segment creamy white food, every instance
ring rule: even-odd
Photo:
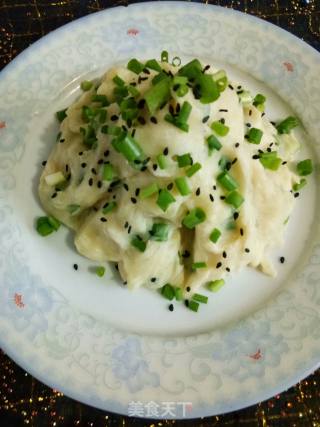
[[[190,287],[192,293],[208,282],[223,278],[229,274],[234,274],[245,266],[251,266],[271,275],[276,273],[269,259],[270,250],[282,244],[286,221],[294,205],[292,185],[300,180],[291,166],[298,145],[293,135],[280,136],[265,114],[250,101],[241,102],[242,90],[238,83],[229,83],[216,100],[205,104],[195,97],[191,86],[185,96],[177,96],[177,85],[170,84],[170,98],[163,107],[151,112],[141,100],[154,86],[151,81],[159,72],[151,70],[137,74],[124,67],[111,68],[103,77],[97,87],[86,91],[67,109],[65,118],[62,122],[58,140],[51,153],[40,179],[39,194],[44,209],[74,231],[75,245],[80,254],[99,263],[110,261],[117,263],[122,278],[129,288],[150,287],[156,289],[167,283],[186,289]],[[103,126],[116,127],[132,136],[142,150],[145,163],[129,162],[123,154],[115,149],[111,141],[118,137],[102,132]],[[122,117],[119,105],[115,100],[115,75],[138,90],[136,97],[128,94],[139,106],[138,117],[129,122]],[[82,118],[84,105],[99,111],[106,110],[107,117],[95,124],[95,143],[84,144],[84,135],[89,123]],[[236,191],[244,200],[238,208],[225,201],[230,191],[216,178],[225,172],[237,185]],[[166,115],[177,115],[186,101],[192,106],[187,122],[189,130],[185,131],[164,119]],[[205,220],[190,229],[183,225],[184,218],[197,207],[205,213]],[[275,152],[281,163],[276,170],[267,169],[260,160],[262,153]],[[199,163],[202,168],[189,177],[186,172],[192,165],[179,167],[177,156],[189,154],[194,164]],[[162,241],[154,240],[150,232],[154,224],[168,224],[168,237]],[[165,210],[157,204],[160,189],[165,189],[176,199]],[[258,144],[252,143],[245,137],[253,127],[263,132],[261,140]],[[181,194],[174,180],[184,176],[191,193],[186,195]],[[218,121],[230,130],[222,137],[211,128],[212,123]],[[213,134],[221,144],[221,148],[209,152],[207,138]],[[142,200],[141,192],[155,183],[159,190]],[[92,100],[95,94],[106,96],[111,105],[105,106]],[[111,165],[114,175],[111,180],[103,180],[105,164]],[[161,63],[163,70],[176,74],[180,68]],[[216,228],[221,234],[215,243],[210,237]],[[138,237],[146,248],[139,248],[131,242]],[[158,164],[161,153],[167,165],[162,170]],[[209,75],[217,72],[212,65],[205,73]]]

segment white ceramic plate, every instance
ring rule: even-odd
[[[318,176],[313,176],[298,202],[288,227],[285,246],[272,254],[280,274],[275,281],[249,269],[231,278],[221,291],[210,298],[210,303],[196,314],[181,307],[170,313],[164,300],[159,295],[143,290],[132,293],[120,286],[110,267],[106,278],[100,279],[87,269],[94,264],[80,257],[73,248],[71,234],[65,229],[45,239],[37,235],[34,229],[34,218],[42,213],[36,193],[41,164],[51,150],[57,130],[54,112],[70,103],[79,94],[79,81],[99,75],[110,66],[133,57],[141,58],[158,57],[163,48],[185,60],[195,57],[225,67],[231,76],[254,91],[268,94],[268,116],[274,120],[293,112],[301,118],[307,133],[300,131],[300,137],[310,143],[304,150],[304,155],[313,157],[316,163],[320,155],[320,113],[319,54],[290,34],[260,20],[228,9],[182,2],[155,2],[108,10],[78,20],[48,35],[25,51],[0,74],[0,120],[2,124],[0,131],[0,296],[1,347],[18,363],[42,381],[85,403],[108,410],[131,415],[172,418],[208,416],[241,408],[265,399],[290,386],[313,371],[319,362],[320,250],[320,234],[316,214],[319,208],[319,186],[314,185]],[[282,254],[288,260],[282,265],[277,261]],[[79,263],[79,272],[74,272],[73,263]]]

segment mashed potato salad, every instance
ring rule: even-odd
[[[276,275],[268,256],[269,249],[281,245],[286,224],[300,190],[307,182],[305,176],[312,172],[312,160],[294,161],[300,147],[291,130],[298,125],[298,120],[292,116],[272,124],[264,114],[266,99],[263,94],[252,95],[239,84],[229,81],[226,73],[196,59],[181,67],[178,57],[169,64],[167,52],[162,52],[161,61],[153,59],[143,62],[132,58],[125,67],[110,68],[100,81],[82,81],[82,96],[67,108],[56,114],[61,123],[57,141],[45,165],[40,181],[39,196],[48,216],[37,218],[37,231],[44,237],[59,228],[61,222],[75,231],[75,247],[79,253],[99,263],[116,262],[124,284],[133,290],[142,286],[161,290],[162,295],[169,300],[183,300],[191,310],[197,311],[200,303],[206,303],[208,298],[197,291],[203,286],[215,292],[224,284],[225,276],[247,266],[258,268],[270,275]],[[97,275],[103,276],[105,267],[97,267]]]

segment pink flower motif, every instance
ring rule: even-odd
[[[249,355],[250,358],[254,360],[259,360],[262,356],[261,351],[259,348],[256,353]]]
[[[22,308],[26,307],[25,306],[25,304],[24,304],[22,299],[22,295],[20,294],[15,293],[14,296],[14,303],[15,303],[17,307]]]
[[[131,36],[135,36],[139,34],[139,30],[135,28],[131,28],[127,30],[127,34]]]
[[[288,72],[292,72],[294,71],[294,67],[292,63],[290,62],[284,62],[283,64],[286,69]]]
[[[0,121],[0,129],[2,129],[6,127],[6,123],[4,121]]]

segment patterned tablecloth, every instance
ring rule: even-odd
[[[57,390],[53,390],[42,384],[26,373],[0,351],[0,426],[11,427],[27,425],[38,427],[47,426],[124,426],[149,427],[176,425],[197,427],[205,426],[288,427],[320,427],[320,375],[319,371],[289,390],[267,401],[243,410],[228,414],[204,419],[184,421],[156,421],[125,417],[104,412],[73,401]],[[39,38],[58,27],[82,16],[105,8],[134,3],[131,1],[121,0],[0,0],[0,70],[24,49]],[[207,0],[203,2],[233,8],[255,15],[288,30],[320,50],[320,0]]]

